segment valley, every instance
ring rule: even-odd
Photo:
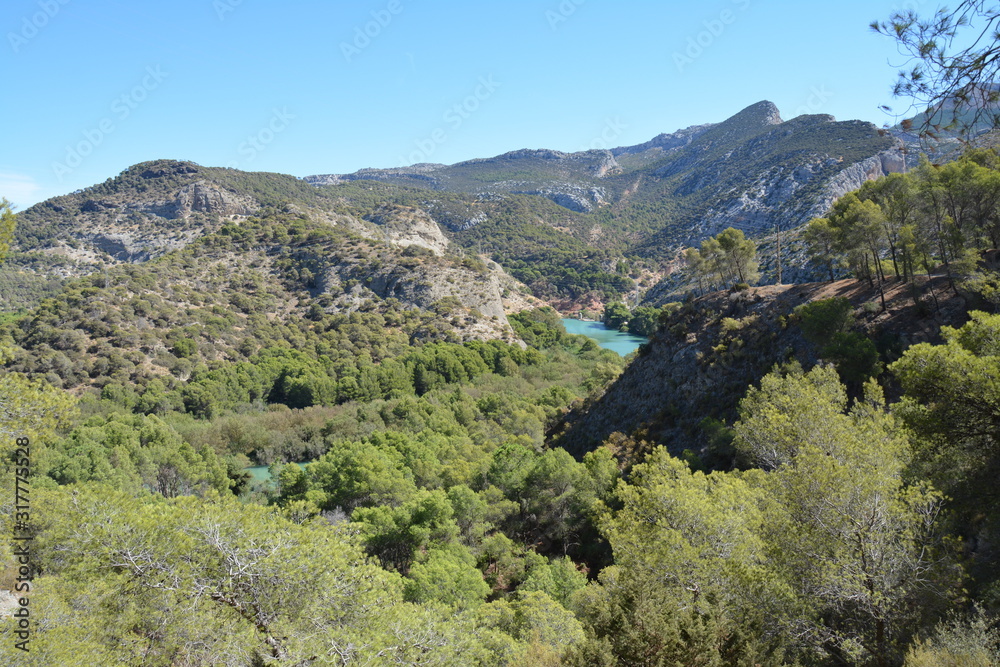
[[[4,214],[9,249],[0,268],[0,428],[4,460],[13,465],[17,442],[30,441],[35,612],[54,625],[38,627],[37,664],[108,664],[195,665],[415,664],[470,665],[908,665],[921,652],[937,655],[921,638],[955,633],[988,646],[977,620],[994,613],[997,586],[996,399],[1000,155],[978,148],[944,164],[914,161],[900,138],[868,123],[808,115],[783,121],[774,104],[761,101],[719,124],[697,125],[635,146],[575,153],[525,149],[468,162],[299,178],[163,159],[140,163],[97,185]],[[0,590],[17,585],[17,553],[3,546]],[[0,650],[9,665],[21,658],[9,641]]]

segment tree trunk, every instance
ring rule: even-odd
[[[781,252],[781,235],[780,222],[777,226],[777,250],[776,254],[777,276],[777,285],[782,285],[782,275]]]
[[[889,242],[890,250],[893,266],[894,271],[897,277],[899,276],[899,268],[897,262],[897,256],[895,244],[890,240]],[[904,267],[904,274],[905,272],[905,265]]]
[[[883,313],[887,310],[883,284],[883,277],[881,271],[880,263],[878,260],[878,256],[873,252],[875,263],[876,261],[876,270],[878,281],[878,287]]]

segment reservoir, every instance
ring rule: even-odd
[[[596,341],[599,346],[616,352],[623,357],[635,350],[641,345],[648,342],[646,338],[609,329],[600,322],[587,321],[568,318],[561,319],[568,333],[584,335]]]

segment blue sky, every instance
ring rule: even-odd
[[[568,151],[642,143],[662,132],[724,119],[759,100],[773,100],[786,119],[808,112],[887,123],[879,104],[907,105],[890,97],[896,70],[903,62],[891,40],[872,33],[867,24],[904,7],[931,14],[937,4],[926,0],[845,0],[815,4],[782,0],[707,0],[697,3],[644,0],[511,0],[491,3],[418,0],[368,0],[353,2],[238,0],[185,0],[134,2],[103,0],[5,0],[0,7],[0,53],[5,95],[0,114],[5,135],[0,160],[0,193],[20,207],[104,181],[135,163],[160,158],[189,159],[204,165],[305,175],[428,162],[451,163],[527,147]]]

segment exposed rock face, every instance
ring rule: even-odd
[[[382,298],[395,298],[407,305],[426,309],[445,298],[454,298],[465,308],[475,311],[488,318],[495,318],[497,322],[505,322],[506,315],[500,295],[502,291],[500,273],[495,271],[479,274],[463,267],[441,265],[433,267],[423,267],[415,270],[416,276],[397,268],[371,271],[365,266],[350,275],[356,279],[362,278],[366,287]]]
[[[507,153],[501,156],[514,159],[537,158],[547,160],[560,160],[566,158],[568,154],[560,151],[545,149],[522,149]]]
[[[605,178],[609,176],[617,175],[622,172],[622,168],[615,158],[611,151],[599,151],[600,159],[597,163],[592,166],[591,169],[595,177],[600,178]]]
[[[469,229],[488,220],[488,218],[485,212],[480,211],[474,215],[465,219],[454,227],[456,231],[464,231]]]
[[[204,181],[200,181],[185,187],[179,191],[175,206],[177,217],[187,217],[193,212],[197,212],[218,215],[223,217],[242,216],[248,216],[254,213],[259,209],[259,205],[250,198],[230,192]]]
[[[345,182],[360,180],[372,180],[390,182],[404,180],[414,180],[422,183],[424,187],[437,188],[439,181],[433,174],[433,172],[443,169],[446,165],[431,163],[419,163],[408,167],[389,169],[379,169],[367,168],[351,174],[331,174],[307,176],[301,180],[316,186],[333,185]]]
[[[525,190],[510,190],[514,194],[540,195],[569,210],[582,213],[589,213],[596,207],[606,203],[606,192],[603,188],[597,187],[587,188],[566,183],[558,184],[543,189]]]
[[[182,239],[171,240],[163,238],[137,237],[131,234],[123,233],[95,233],[97,234],[81,235],[81,239],[90,243],[99,253],[103,253],[117,261],[129,263],[145,262],[154,257],[187,245]]]
[[[906,168],[902,147],[880,153],[865,160],[851,165],[832,178],[825,188],[825,196],[818,201],[816,208],[825,213],[838,198],[861,187],[865,182],[878,179],[892,173],[902,173]]]
[[[903,157],[900,149],[893,149],[844,167],[833,157],[817,158],[794,167],[776,167],[760,175],[743,190],[723,203],[709,210],[701,221],[692,230],[692,238],[712,236],[729,227],[740,229],[752,236],[766,235],[779,227],[783,230],[793,229],[825,214],[839,197],[860,187],[866,181],[903,171]],[[818,179],[828,179],[819,194],[812,197],[800,197],[802,190]],[[834,176],[829,176],[830,170],[836,170]]]
[[[448,248],[449,242],[438,224],[425,212],[421,210],[398,207],[387,207],[371,218],[383,235],[384,239],[396,246],[403,247],[418,246],[429,250],[439,256],[444,254]]]
[[[223,218],[244,217],[251,215],[260,209],[260,205],[249,197],[230,192],[204,180],[200,180],[184,187],[178,191],[173,199],[165,201],[141,201],[129,202],[119,207],[120,212],[138,211],[170,220],[187,219],[194,213],[202,213]]]
[[[86,267],[99,263],[144,262],[187,245],[200,236],[217,228],[226,221],[243,219],[259,211],[262,205],[250,196],[233,192],[202,177],[168,193],[160,192],[147,197],[136,191],[86,199],[79,205],[79,215],[59,234],[48,239],[47,253],[66,257],[81,263],[80,270],[86,273]],[[170,163],[165,161],[140,173],[139,177],[152,183],[169,176],[199,176],[198,166],[188,163]],[[59,206],[57,213],[70,213],[65,207]]]

